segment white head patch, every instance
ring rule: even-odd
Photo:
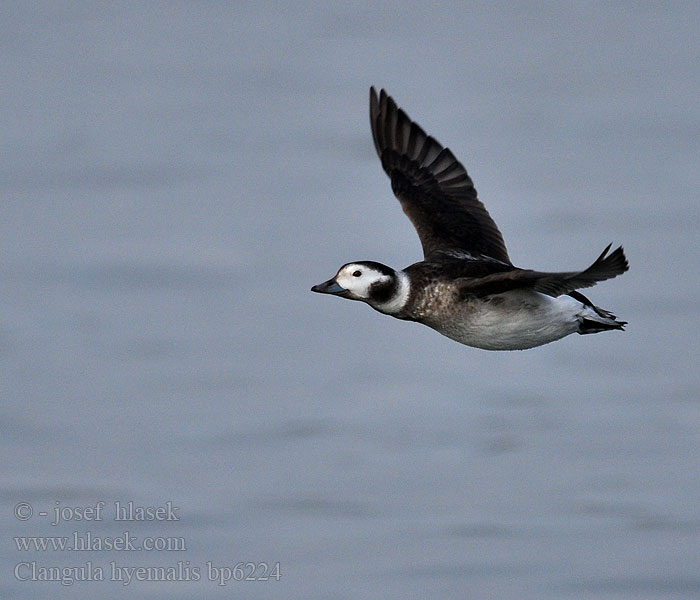
[[[392,276],[384,273],[364,263],[349,263],[340,268],[336,276],[335,280],[340,286],[349,291],[354,298],[359,299],[366,300],[370,298],[370,289],[375,283],[389,281]]]
[[[402,271],[395,271],[381,265],[376,266],[368,263],[359,262],[346,264],[341,268],[335,278],[336,283],[348,291],[351,298],[365,301],[378,311],[390,314],[399,312],[407,302],[409,293],[409,284],[407,275]],[[390,286],[391,294],[387,297],[378,297],[378,292],[384,285]]]

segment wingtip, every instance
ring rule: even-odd
[[[599,264],[604,263],[610,266],[615,266],[618,273],[616,274],[621,274],[625,272],[629,269],[629,263],[625,255],[623,247],[621,245],[608,254],[609,251],[612,246],[611,242],[604,250],[594,263],[595,264]]]
[[[604,260],[608,258],[607,256],[608,252],[612,245],[612,243],[609,243],[601,253],[594,263],[594,264]]]
[[[614,260],[620,264],[621,272],[623,273],[629,270],[629,263],[622,246],[620,246],[612,252],[608,258],[612,259],[614,256]]]

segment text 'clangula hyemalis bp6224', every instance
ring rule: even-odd
[[[610,244],[590,267],[582,271],[560,272],[543,272],[515,267],[510,260],[501,233],[481,202],[467,172],[451,151],[429,136],[382,90],[379,95],[370,88],[370,118],[373,140],[384,170],[390,178],[393,192],[416,229],[423,248],[424,260],[399,271],[373,261],[354,262],[343,265],[332,279],[312,287],[312,291],[363,301],[378,311],[400,319],[419,322],[462,344],[490,350],[512,350],[536,347],[575,333],[584,334],[623,329],[626,322],[617,320],[613,314],[597,307],[577,290],[617,276],[629,269],[622,247],[610,252]]]

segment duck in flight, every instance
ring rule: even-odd
[[[417,231],[424,253],[424,259],[399,271],[371,260],[344,264],[333,278],[310,289],[315,292],[334,295],[367,303],[377,311],[400,319],[419,322],[462,344],[489,350],[516,350],[540,346],[574,333],[587,334],[610,330],[623,330],[626,322],[617,320],[613,314],[596,306],[577,290],[617,276],[629,270],[622,246],[609,253],[610,244],[586,270],[566,272],[545,272],[515,267],[511,262],[500,231],[481,202],[466,170],[453,154],[408,117],[382,89],[378,96],[373,86],[370,90],[370,120],[374,144],[384,170],[391,180],[392,190]]]

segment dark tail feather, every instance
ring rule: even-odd
[[[610,319],[600,320],[596,319],[582,318],[579,324],[578,333],[582,335],[596,333],[611,330],[619,330],[623,331],[627,322],[614,320],[616,319],[612,314]]]
[[[618,321],[616,316],[612,313],[596,306],[585,296],[577,291],[571,291],[568,295],[582,303],[585,306],[593,311],[595,315],[590,317],[586,316],[582,317],[579,326],[578,333],[582,335],[596,333],[603,331],[614,330],[623,330],[627,322],[623,321]]]

